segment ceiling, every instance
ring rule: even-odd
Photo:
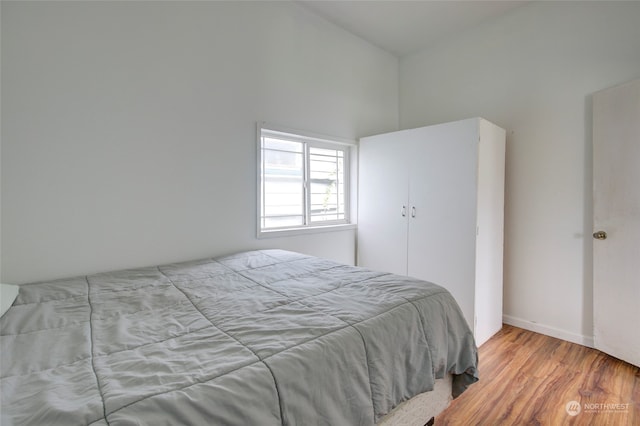
[[[521,0],[511,1],[507,0],[493,1],[418,0],[410,1],[394,0],[372,1],[364,0],[342,1],[322,0],[297,0],[300,4],[338,26],[399,57],[414,53],[441,39],[470,27],[478,25],[483,21],[501,15],[514,8],[524,5],[528,2]]]

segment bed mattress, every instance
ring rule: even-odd
[[[212,259],[106,273],[21,286],[17,300],[0,320],[1,361],[0,366],[1,424],[94,425],[164,424],[279,425],[372,425],[405,400],[434,388],[434,381],[451,372],[454,398],[477,379],[477,351],[472,335],[454,299],[444,288],[424,281],[347,265],[283,250],[258,250]]]

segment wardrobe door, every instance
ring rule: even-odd
[[[476,210],[476,180],[478,153],[478,119],[471,119],[419,129],[420,136],[412,139],[410,151],[408,261],[408,275],[436,283],[448,289],[458,302],[469,325],[473,330],[474,318]]]
[[[407,229],[408,201],[408,179],[406,134],[412,131],[402,131],[360,139],[359,151],[359,168],[358,227],[358,264],[376,270],[406,275],[407,271]]]

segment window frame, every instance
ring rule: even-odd
[[[257,125],[257,191],[256,222],[258,238],[290,236],[312,233],[355,229],[356,225],[351,220],[352,179],[353,161],[357,156],[355,150],[358,142],[351,140],[331,137],[279,126],[260,121]],[[278,227],[263,228],[263,222],[262,211],[264,199],[263,172],[263,154],[262,139],[265,134],[270,135],[294,142],[303,143],[303,213],[304,217],[302,225],[294,225]],[[310,148],[337,150],[343,151],[344,155],[343,161],[344,219],[311,222],[310,191]]]

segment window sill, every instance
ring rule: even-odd
[[[296,228],[292,228],[271,230],[258,231],[258,239],[268,238],[283,237],[295,236],[309,234],[331,232],[351,230],[357,228],[357,224],[335,224],[337,225],[308,226]]]

